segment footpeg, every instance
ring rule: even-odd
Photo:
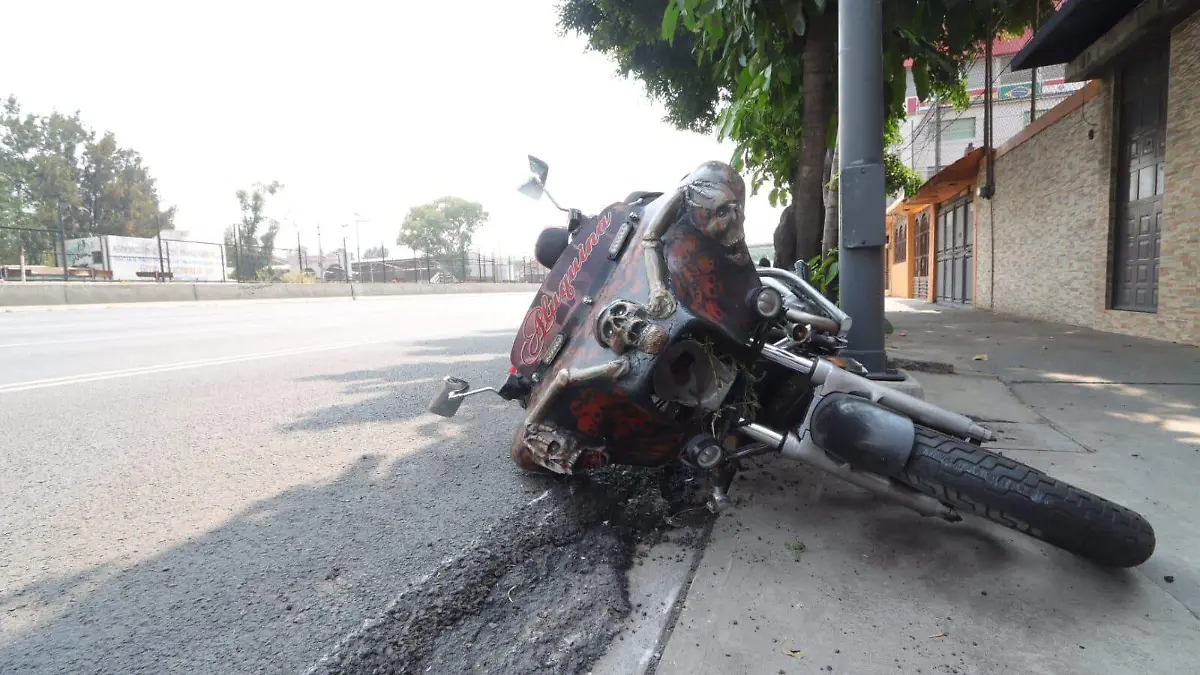
[[[448,376],[444,378],[441,389],[428,406],[428,411],[437,415],[448,418],[455,416],[464,399],[485,392],[500,393],[493,387],[487,387],[471,390],[469,382],[458,377]]]

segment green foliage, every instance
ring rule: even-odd
[[[918,173],[902,161],[898,153],[890,152],[885,154],[885,175],[889,194],[900,194],[904,196],[913,196],[924,182]]]
[[[283,187],[279,182],[257,183],[249,190],[239,189],[235,194],[242,214],[240,220],[227,228],[224,235],[227,261],[231,261],[235,268],[235,279],[256,279],[262,281],[274,281],[278,278],[270,269],[275,240],[280,228],[280,222],[266,215],[267,198],[279,192]]]
[[[725,0],[721,2],[678,0],[665,10],[664,27],[681,23],[695,35],[698,67],[710,64],[731,83],[729,101],[718,114],[717,125],[721,135],[739,143],[735,161],[751,170],[756,184],[770,181],[773,195],[788,189],[799,153],[795,144],[780,143],[768,137],[778,132],[769,124],[800,117],[803,100],[798,86],[802,78],[805,30],[813,17],[827,10],[827,0],[784,0],[765,4],[756,0]],[[986,4],[943,0],[916,3],[903,0],[884,0],[884,79],[882,83],[888,123],[893,124],[905,116],[906,59],[913,58],[913,79],[922,100],[935,96],[964,107],[967,101],[964,77],[966,65],[993,28],[999,31],[1017,31],[1031,24],[1040,4],[1049,12],[1053,5],[1035,0],[995,0]],[[892,171],[891,191],[906,187],[911,177]],[[779,127],[782,132],[795,137],[795,121],[791,127]],[[682,22],[667,21],[678,10]],[[891,164],[902,164],[893,154]]]
[[[904,163],[898,152],[890,151],[885,153],[885,172],[888,194],[900,194],[907,196],[914,195],[924,181],[911,167]],[[885,132],[884,136],[885,144],[888,148],[898,147],[902,141],[900,130],[900,119],[894,117],[888,119],[885,123]]]
[[[837,301],[839,288],[838,280],[839,270],[838,249],[831,249],[824,257],[816,256],[807,262],[810,282],[825,296]]]
[[[489,218],[481,204],[456,197],[448,196],[412,208],[403,223],[396,243],[430,256],[461,255],[467,251],[475,233]]]
[[[753,191],[766,187],[772,205],[785,205],[795,196],[814,195],[813,183],[823,172],[810,135],[808,152],[802,153],[805,107],[818,119],[831,109],[836,87],[823,96],[813,87],[807,103],[804,90],[806,45],[814,45],[812,26],[825,24],[836,3],[822,0],[563,0],[559,7],[559,29],[585,35],[590,49],[611,57],[622,74],[642,80],[649,95],[667,108],[667,119],[678,128],[714,132],[737,145],[730,163],[748,176]],[[884,39],[883,91],[887,126],[892,129],[904,117],[907,80],[906,59],[913,59],[912,74],[918,95],[965,107],[968,101],[964,79],[965,68],[989,34],[1016,32],[1033,23],[1036,12],[1053,13],[1052,3],[1035,0],[990,0],[986,3],[960,0],[883,0]],[[896,134],[889,142],[885,161],[888,192],[913,191],[920,181],[896,153]],[[797,233],[820,224],[819,204],[805,204],[795,220],[780,225],[795,225]],[[835,118],[823,129],[826,144],[832,146],[837,135]],[[830,58],[828,77],[833,78],[837,60]],[[800,249],[800,236],[783,239]]]
[[[364,259],[371,258],[386,258],[389,254],[389,250],[383,245],[369,248],[363,253]]]
[[[802,541],[798,539],[794,539],[791,541],[787,542],[786,547],[792,554],[796,562],[800,561],[803,554],[807,549],[806,544]]]
[[[47,116],[24,114],[16,97],[10,97],[0,102],[0,226],[59,231],[59,218],[68,236],[86,234],[108,234],[132,236],[153,236],[159,228],[172,229],[174,209],[161,209],[155,183],[138,152],[119,146],[113,133],[98,134],[86,126],[78,114],[66,115],[55,112]],[[36,249],[46,236],[30,233],[28,243]],[[0,251],[15,241],[15,235],[0,238]]]

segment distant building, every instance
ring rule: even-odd
[[[926,180],[973,149],[984,145],[984,89],[986,61],[981,53],[967,72],[967,88],[972,102],[966,110],[958,111],[952,105],[919,100],[909,63],[906,96],[907,118],[902,124],[901,159]],[[1032,69],[1011,70],[1010,65],[1013,58],[1030,38],[1028,34],[1020,38],[996,41],[993,45],[992,91],[994,124],[993,137],[994,145],[998,146],[1016,134],[1034,119],[1031,100],[1036,85],[1036,104],[1038,117],[1084,86],[1079,82],[1067,82],[1064,78],[1064,64],[1058,64],[1038,69],[1035,83]]]

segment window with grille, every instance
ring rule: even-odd
[[[972,117],[967,117],[950,120],[943,120],[941,123],[941,137],[944,141],[967,140],[974,140],[976,137],[976,118]]]
[[[906,261],[907,223],[907,216],[902,216],[897,221],[894,230],[894,235],[892,244],[893,258],[893,263],[898,264]]]

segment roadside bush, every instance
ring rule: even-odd
[[[279,280],[284,283],[291,283],[310,284],[317,283],[318,279],[315,275],[306,272],[294,271],[289,271],[281,276]]]

